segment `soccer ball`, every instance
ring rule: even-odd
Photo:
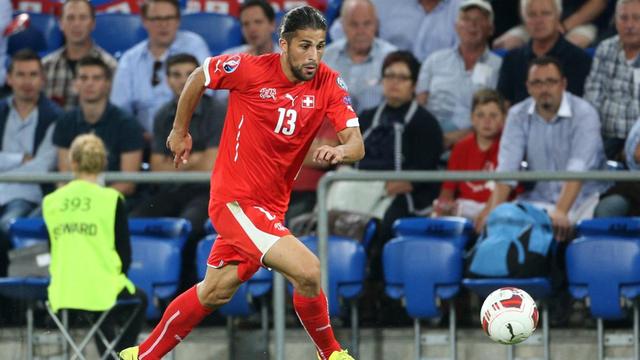
[[[527,339],[535,330],[537,326],[539,317],[538,309],[535,302],[528,293],[523,290],[512,287],[505,287],[494,291],[486,298],[481,309],[480,317],[483,329],[492,340],[504,344],[517,344]]]

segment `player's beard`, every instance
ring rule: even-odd
[[[302,64],[298,66],[294,66],[291,58],[290,55],[287,58],[288,63],[291,70],[295,78],[301,81],[307,81],[313,78],[314,77],[317,70],[317,64],[314,63]],[[305,75],[304,70],[304,66],[308,66],[306,65],[312,65],[316,66],[316,71],[315,71],[310,75]]]

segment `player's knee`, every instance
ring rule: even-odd
[[[232,297],[234,292],[230,289],[221,288],[217,286],[213,286],[205,289],[202,293],[202,297],[201,301],[207,306],[217,308],[224,305],[230,301]]]
[[[316,292],[320,287],[320,279],[321,275],[320,268],[320,264],[318,259],[314,257],[311,261],[305,263],[296,277],[297,287],[296,285],[297,290],[307,293],[310,292]]]

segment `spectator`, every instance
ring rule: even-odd
[[[598,46],[589,75],[585,84],[585,99],[591,102],[594,106],[599,111],[603,128],[604,148],[608,158],[618,160],[622,152],[625,140],[631,128],[640,115],[640,102],[638,98],[640,82],[640,61],[638,57],[640,50],[640,4],[640,0],[619,0],[616,7],[615,18],[615,25],[619,34],[604,41]]]
[[[110,103],[108,98],[111,85],[111,71],[108,65],[98,57],[85,57],[78,62],[75,84],[79,100],[79,107],[65,113],[58,122],[53,137],[53,143],[58,149],[58,167],[60,171],[71,171],[68,154],[71,143],[78,135],[86,133],[94,133],[105,143],[108,153],[107,171],[114,171],[135,172],[140,170],[143,144],[142,130],[132,117],[116,106]],[[128,196],[135,192],[135,184],[131,183],[117,182],[109,186]]]
[[[402,50],[412,51],[416,58],[424,60],[432,53],[438,50],[453,47],[458,41],[455,31],[455,22],[457,17],[459,6],[461,0],[431,0],[401,1],[395,2],[387,0],[372,0],[379,16],[380,37]],[[341,21],[335,21],[330,32],[331,38],[337,40],[344,37]]]
[[[526,84],[527,78],[527,68],[530,61],[535,58],[546,55],[556,58],[564,68],[567,81],[567,90],[577,96],[582,96],[584,82],[588,74],[591,63],[591,59],[583,50],[568,42],[559,31],[561,8],[559,0],[522,0],[521,12],[525,26],[531,38],[527,45],[510,51],[505,56],[501,69],[498,82],[498,89],[507,99],[512,104],[522,101],[528,96]]]
[[[12,5],[10,0],[0,0],[0,90],[4,87],[6,79],[6,70],[5,65],[7,61],[7,54],[8,36],[4,34],[5,29],[8,27],[11,22],[12,18]]]
[[[496,87],[502,59],[488,50],[487,42],[493,31],[493,11],[491,5],[483,0],[463,0],[460,6],[459,14],[456,23],[456,30],[460,40],[457,46],[447,49],[440,50],[429,56],[422,66],[416,90],[418,94],[416,97],[419,104],[424,105],[439,121],[444,133],[444,143],[446,148],[450,148],[459,140],[471,133],[470,108],[474,92],[485,87],[494,88]]]
[[[474,94],[471,109],[471,121],[473,128],[473,132],[455,144],[448,162],[448,171],[495,171],[498,161],[498,150],[500,146],[500,137],[506,115],[507,110],[505,101],[497,91],[489,89],[481,89]],[[475,219],[485,206],[495,185],[495,181],[472,181],[460,182],[446,181],[442,186],[439,197],[434,205],[434,211],[432,215],[439,216],[455,215]]]
[[[608,0],[557,0],[558,7],[561,9],[561,21],[559,26],[560,30],[569,42],[581,48],[586,48],[597,39],[599,29],[597,24],[603,24],[606,28],[606,20],[601,19],[607,8]],[[494,41],[494,47],[509,50],[518,47],[523,46],[530,38],[524,26],[520,25],[511,29]]]
[[[146,296],[142,290],[136,288],[126,275],[131,263],[131,249],[127,217],[122,196],[117,191],[99,186],[99,176],[106,164],[106,152],[103,142],[93,134],[79,135],[70,146],[69,161],[75,179],[43,199],[43,216],[49,233],[51,258],[49,269],[52,280],[48,288],[48,299],[53,310],[68,309],[103,311],[113,307],[117,299],[138,298],[141,302],[141,307],[135,315],[129,313],[124,306],[118,307],[109,315],[111,319],[127,319],[123,316],[134,316],[133,320],[116,345],[115,349],[134,345],[145,321]],[[115,339],[113,325],[108,317],[101,328],[109,342]],[[95,336],[96,345],[100,354],[104,353],[105,345]]]
[[[44,57],[43,62],[47,80],[45,87],[45,94],[61,106],[67,112],[78,105],[78,99],[74,89],[73,83],[77,61],[86,56],[93,56],[101,58],[114,71],[118,62],[111,55],[94,43],[90,35],[95,27],[95,10],[91,2],[87,0],[66,0],[63,5],[59,23],[65,39],[65,46]]]
[[[346,38],[335,41],[326,48],[323,61],[339,73],[347,85],[356,111],[361,111],[378,105],[382,99],[382,86],[380,82],[380,76],[382,63],[387,54],[397,49],[394,46],[383,40],[376,37],[378,26],[378,20],[375,8],[370,0],[346,0],[342,4],[340,17]]]
[[[30,50],[21,50],[14,54],[8,68],[7,81],[13,91],[13,95],[0,101],[0,172],[29,172],[38,173],[52,170],[55,165],[55,153],[52,143],[52,135],[56,118],[60,115],[61,109],[42,94],[44,83],[44,73],[39,56]],[[6,256],[9,245],[8,231],[12,219],[28,215],[39,206],[43,195],[41,187],[36,184],[0,183],[0,276],[6,276],[8,261]]]
[[[178,0],[147,0],[142,4],[141,13],[143,24],[149,35],[148,39],[141,42],[125,52],[120,60],[115,74],[111,96],[112,103],[129,113],[134,115],[145,131],[145,139],[149,144],[153,127],[153,119],[158,109],[173,98],[173,94],[166,80],[164,71],[166,59],[173,54],[182,53],[188,53],[194,56],[201,62],[210,55],[208,47],[202,38],[197,34],[187,31],[178,30],[180,22],[180,13]]]
[[[225,50],[224,54],[246,53],[257,55],[280,52],[280,46],[272,40],[276,28],[275,19],[275,13],[271,4],[264,0],[249,0],[241,5],[240,16],[240,21],[242,25],[242,33],[247,43],[242,45]],[[228,90],[219,89],[215,93],[215,97],[221,104],[226,105],[229,94]]]
[[[442,133],[436,119],[415,101],[415,90],[420,64],[411,53],[404,51],[398,51],[388,54],[383,63],[382,70],[384,101],[376,108],[365,110],[359,118],[365,144],[365,157],[357,165],[359,169],[368,170],[436,170],[443,149],[442,140]],[[399,218],[419,214],[424,209],[429,207],[438,194],[439,185],[431,183],[400,181],[390,181],[386,183],[386,193],[395,198],[385,213],[378,233],[380,239],[376,245],[380,251],[384,243],[392,237],[392,223]],[[401,141],[396,141],[396,136],[401,136]]]
[[[178,99],[189,75],[200,65],[195,57],[187,54],[177,54],[167,58],[167,80],[174,94],[174,99],[163,105],[155,116],[151,160],[151,171],[209,171],[213,166],[216,158],[225,115],[225,107],[209,96],[204,94],[194,112],[190,126],[190,132],[193,137],[193,146],[188,163],[176,168],[173,163],[173,156],[166,146],[166,140],[171,130],[176,112]],[[195,270],[195,252],[198,241],[204,237],[204,225],[208,217],[209,184],[161,184],[151,197],[141,202],[132,212],[133,217],[159,217],[166,216],[187,218],[192,224],[192,232],[182,252],[183,260],[182,282],[188,286],[197,281]]]
[[[640,216],[640,182],[636,181],[621,181],[612,186],[602,197],[595,210],[594,217],[611,217],[634,216]],[[627,167],[632,171],[636,171],[640,170],[640,121],[637,121],[631,129],[625,142],[624,153]]]
[[[527,161],[529,170],[566,171],[585,171],[605,168],[605,161],[597,111],[587,102],[567,91],[567,81],[560,64],[557,60],[545,56],[532,60],[528,73],[527,88],[531,96],[524,101],[513,106],[509,111],[499,150],[498,172],[519,171],[522,161]],[[547,210],[553,224],[555,237],[560,242],[568,239],[572,225],[579,220],[591,217],[599,196],[606,188],[606,184],[595,182],[565,181],[563,182],[539,181],[529,190],[518,196],[520,200],[529,201]],[[493,191],[490,204],[480,215],[475,225],[478,230],[482,228],[487,215],[491,209],[506,201],[514,184],[499,182]]]
[[[245,44],[225,50],[224,53],[228,54],[239,53],[248,53],[252,55],[259,55],[280,52],[279,45],[272,40],[276,29],[275,17],[275,13],[271,4],[265,0],[248,0],[241,4],[239,17],[242,29],[242,33],[247,44]]]

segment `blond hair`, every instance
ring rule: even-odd
[[[93,134],[84,134],[76,137],[73,141],[70,148],[70,160],[75,166],[74,171],[78,173],[97,174],[103,171],[107,162],[107,154],[104,143],[100,138]]]

